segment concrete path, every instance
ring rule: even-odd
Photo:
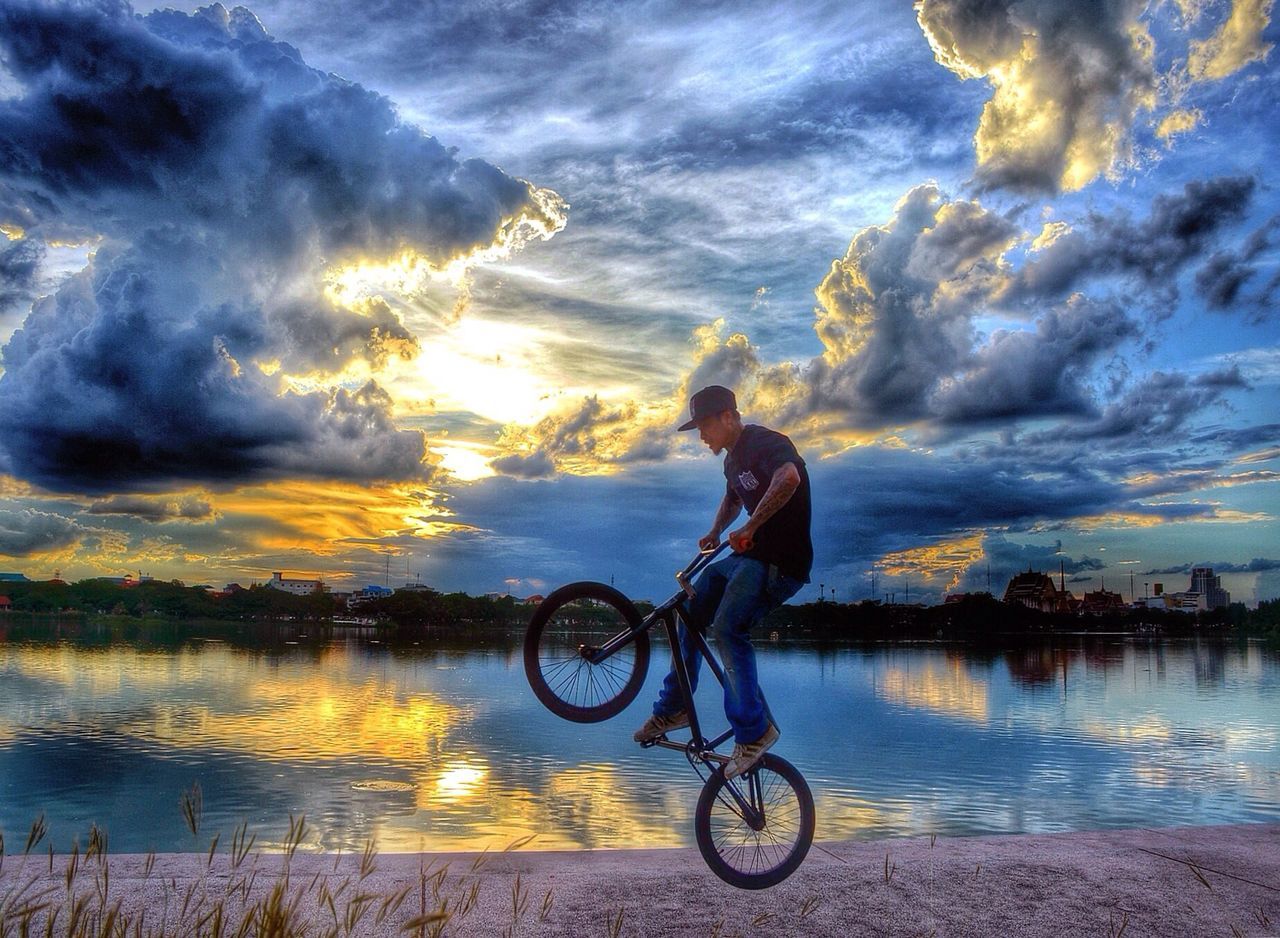
[[[295,854],[285,889],[281,855],[248,856],[234,869],[224,846],[210,866],[203,855],[160,855],[149,868],[144,856],[114,856],[78,861],[71,889],[100,920],[118,902],[120,919],[142,924],[141,933],[193,935],[202,917],[208,931],[219,908],[225,924],[237,924],[257,905],[261,933],[276,889],[278,920],[306,926],[306,934],[321,935],[362,911],[351,934],[537,935],[607,936],[615,935],[960,936],[1280,936],[1280,824],[1039,835],[840,842],[816,845],[798,873],[774,889],[751,893],[733,889],[711,875],[694,849],[377,856],[362,866],[362,857]],[[0,871],[0,934],[15,934],[24,896],[63,906],[55,934],[63,934],[72,903],[67,900],[68,857],[23,858],[9,855]],[[414,927],[413,918],[443,913],[448,916]]]

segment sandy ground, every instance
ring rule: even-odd
[[[1039,835],[818,843],[798,872],[778,887],[758,892],[737,891],[711,875],[695,849],[376,856],[362,871],[362,857],[296,854],[289,863],[288,897],[298,896],[295,919],[309,924],[308,934],[321,934],[364,906],[353,934],[380,935],[419,934],[411,919],[449,905],[443,935],[729,935],[1146,936],[1280,935],[1280,823]],[[256,903],[268,899],[286,861],[279,855],[248,856],[234,869],[225,844],[210,864],[204,855],[160,855],[148,872],[145,856],[109,855],[104,876],[99,858],[79,862],[71,891],[100,910],[115,905],[136,924],[145,908],[142,933],[162,926],[165,934],[195,934],[197,921],[219,907],[234,922]],[[67,924],[67,857],[22,857],[8,855],[0,872],[0,935],[16,921],[17,897],[41,895],[65,906],[56,934]]]

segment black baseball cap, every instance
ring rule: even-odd
[[[722,386],[714,385],[703,388],[695,393],[690,400],[690,419],[679,427],[679,432],[695,429],[700,419],[723,412],[737,409],[736,398],[732,391]]]

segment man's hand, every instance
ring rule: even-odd
[[[749,524],[729,533],[728,538],[729,543],[732,550],[738,553],[744,553],[749,550],[754,546],[754,535],[755,529],[753,525]]]
[[[705,535],[699,539],[698,544],[701,551],[705,553],[714,550],[720,543],[719,533],[713,531]]]

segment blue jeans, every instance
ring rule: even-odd
[[[696,596],[689,604],[689,618],[694,627],[704,634],[709,623],[725,673],[724,709],[738,743],[749,744],[759,739],[772,721],[759,686],[754,652],[749,631],[763,616],[795,594],[803,584],[798,580],[783,574],[774,566],[755,559],[734,554],[707,567],[695,583]],[[672,670],[666,677],[652,711],[657,715],[668,715],[686,708],[673,662]],[[678,629],[679,642],[693,692],[697,687],[701,656],[685,625],[682,621]]]

